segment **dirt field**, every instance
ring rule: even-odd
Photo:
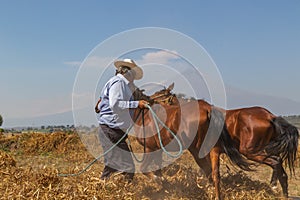
[[[58,177],[57,173],[72,173],[77,172],[84,168],[90,161],[94,159],[85,148],[76,134],[69,134],[59,132],[50,134],[40,134],[36,133],[17,135],[0,135],[0,199],[119,199],[214,199],[214,188],[198,168],[192,158],[187,152],[173,164],[163,169],[163,173],[165,180],[160,184],[147,178],[141,174],[137,174],[132,183],[126,183],[121,175],[115,175],[108,181],[104,182],[99,179],[103,167],[102,162],[98,162],[91,167],[87,172],[75,177]],[[262,166],[258,167],[256,172],[246,173],[238,170],[226,162],[226,157],[222,156],[221,186],[224,199],[280,199],[281,195],[281,187],[274,191],[269,185],[271,171],[268,167]],[[298,158],[296,172],[296,177],[289,178],[289,195],[295,199],[300,195],[300,159],[298,154]]]

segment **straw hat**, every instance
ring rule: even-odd
[[[135,71],[135,75],[134,79],[137,80],[141,79],[143,76],[143,72],[142,68],[141,68],[131,59],[125,59],[123,60],[119,60],[114,62],[114,64],[117,69],[122,66],[125,66],[130,68],[130,69]]]

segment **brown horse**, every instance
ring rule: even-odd
[[[288,197],[288,177],[282,165],[283,161],[287,161],[291,174],[294,172],[294,163],[296,159],[296,155],[297,151],[299,134],[297,128],[289,123],[281,117],[276,116],[264,108],[260,107],[248,107],[250,108],[245,108],[230,110],[226,110],[226,124],[231,137],[235,142],[236,147],[240,149],[238,150],[249,159],[270,166],[273,170],[271,181],[272,186],[276,185],[277,180],[279,180],[281,186],[285,197]]]
[[[189,150],[199,167],[204,170],[207,175],[212,175],[212,180],[215,186],[216,198],[220,199],[221,197],[220,191],[219,156],[221,153],[225,152],[234,164],[245,170],[250,170],[250,165],[242,156],[234,146],[232,141],[224,124],[224,118],[222,113],[209,104],[203,101],[199,102],[195,101],[182,106],[176,105],[168,105],[167,103],[155,104],[152,107],[159,118],[165,121],[165,125],[171,129],[176,135],[183,147],[185,149]],[[156,177],[156,175],[161,175],[160,167],[162,161],[162,153],[161,149],[165,148],[169,151],[178,151],[178,145],[174,139],[174,136],[163,127],[160,129],[162,144],[160,143],[158,133],[156,129],[153,117],[149,115],[150,111],[145,109],[144,121],[141,118],[136,121],[135,130],[136,136],[140,144],[145,145],[145,156],[141,168],[142,172],[151,177]],[[212,148],[208,149],[204,157],[200,158],[199,153],[205,143],[210,145]],[[163,99],[167,102],[176,100],[165,99],[157,94],[152,95],[152,101],[157,102]],[[153,161],[159,166],[156,170],[154,174],[147,169]],[[206,141],[206,135],[211,135],[216,136],[213,141]],[[149,100],[149,97],[144,96],[143,98]],[[135,115],[138,116],[138,110],[136,110]],[[142,127],[143,122],[145,126],[143,131]],[[168,90],[173,89],[169,87]]]
[[[226,114],[225,122],[231,138],[234,142],[235,147],[239,149],[239,152],[251,160],[270,166],[273,170],[271,181],[272,186],[276,185],[278,179],[279,180],[284,196],[288,198],[288,188],[287,175],[282,165],[283,161],[287,161],[291,174],[294,172],[294,163],[296,159],[296,155],[297,151],[299,134],[297,128],[289,123],[281,117],[276,116],[264,108],[260,107],[252,107],[248,108],[244,108],[231,110],[218,109],[223,113]],[[171,92],[171,88],[167,88],[156,93],[151,98],[156,98],[156,101],[165,104],[169,104],[178,105],[179,103],[183,104],[187,103],[188,100],[178,99]],[[201,100],[197,100],[199,104],[205,104],[205,101]],[[164,99],[164,102],[159,100]]]

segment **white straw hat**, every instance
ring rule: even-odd
[[[130,69],[135,71],[135,75],[134,79],[137,80],[141,79],[143,76],[143,72],[142,68],[141,68],[131,59],[125,59],[123,60],[119,60],[114,62],[114,64],[117,69],[122,66],[125,66],[130,68]]]

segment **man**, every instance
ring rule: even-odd
[[[148,102],[143,100],[137,101],[134,100],[132,94],[135,87],[133,82],[142,78],[143,76],[143,71],[132,59],[125,59],[122,61],[116,61],[114,64],[116,68],[116,74],[105,85],[101,92],[100,99],[98,106],[98,121],[100,125],[99,132],[99,136],[104,152],[109,151],[108,153],[104,155],[104,162],[105,166],[100,179],[106,179],[110,177],[113,172],[121,171],[130,182],[133,179],[135,168],[131,153],[125,140],[127,137],[120,141],[126,132],[126,130],[130,125],[133,114],[135,108],[145,109]],[[119,142],[117,146],[110,150],[109,150],[116,142]]]

